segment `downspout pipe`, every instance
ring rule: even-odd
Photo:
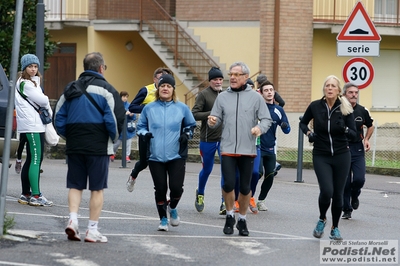
[[[273,61],[273,77],[274,89],[278,91],[279,91],[279,47],[280,43],[279,38],[280,38],[279,34],[280,24],[280,0],[275,0],[274,21],[274,40]]]

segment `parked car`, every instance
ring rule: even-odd
[[[9,82],[6,76],[3,68],[0,63],[0,160],[2,160],[4,145],[5,126],[6,122],[6,115],[8,106],[10,105],[14,108],[14,103],[8,103],[9,91]],[[12,134],[10,149],[10,157],[16,156],[15,155],[19,144],[19,140],[17,134],[16,129],[13,129]]]

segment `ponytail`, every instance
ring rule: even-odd
[[[354,111],[353,108],[350,103],[347,99],[348,98],[341,96],[343,95],[339,95],[339,99],[341,103],[340,108],[341,113],[344,115],[348,115],[352,113]]]

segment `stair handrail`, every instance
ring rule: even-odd
[[[208,87],[208,79],[206,79],[196,85],[186,93],[184,94],[185,98],[185,104],[187,104],[190,99],[196,97],[199,92]],[[201,86],[206,83],[207,85],[205,86]],[[197,92],[193,93],[193,92],[197,90]],[[202,88],[204,89],[201,89]]]
[[[186,58],[178,52],[178,42],[179,36],[195,51],[197,55],[204,59],[211,69],[212,66],[219,67],[219,66],[204,50],[185,30],[184,28],[180,26],[175,19],[171,17],[167,11],[155,0],[140,0],[140,21],[139,30],[142,31],[143,29],[143,24],[147,23],[153,30],[167,45],[175,54],[175,67],[178,67],[178,59],[180,59],[186,67],[190,69],[193,74],[200,80],[204,79],[204,76],[200,75],[199,71],[196,71],[195,67],[188,63]],[[158,18],[160,21],[160,18],[164,21],[168,22],[175,31],[175,46],[171,45],[165,37],[156,28],[151,22],[144,17],[144,8],[143,1],[145,1],[153,6],[160,15]]]

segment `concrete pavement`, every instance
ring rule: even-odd
[[[182,221],[179,227],[170,227],[170,232],[157,232],[158,218],[154,201],[154,192],[150,174],[147,168],[140,174],[134,192],[128,193],[125,188],[125,182],[134,163],[128,164],[128,168],[121,168],[121,161],[117,160],[110,164],[109,179],[109,187],[105,192],[105,201],[99,225],[101,232],[109,238],[108,244],[93,244],[81,242],[68,242],[64,231],[68,218],[67,190],[65,186],[67,167],[64,160],[55,160],[45,159],[43,165],[44,172],[41,178],[41,189],[45,196],[54,202],[54,207],[33,207],[19,204],[17,200],[20,194],[20,178],[11,167],[8,182],[6,212],[16,220],[12,233],[21,234],[26,241],[21,242],[5,240],[0,240],[0,264],[15,265],[164,265],[242,265],[250,263],[264,265],[318,265],[320,257],[319,253],[320,241],[312,237],[312,231],[318,218],[318,186],[313,170],[302,170],[303,183],[296,183],[297,169],[281,169],[267,198],[268,211],[255,215],[248,212],[249,237],[239,237],[236,230],[233,236],[227,236],[222,233],[225,218],[217,214],[221,200],[219,170],[219,165],[215,166],[207,184],[205,196],[205,211],[198,214],[194,207],[195,191],[197,184],[197,176],[202,166],[197,163],[187,163],[185,191],[177,209]],[[400,199],[400,178],[387,176],[367,175],[367,181],[360,197],[360,208],[353,213],[353,220],[341,220],[339,226],[344,239],[371,239],[384,240],[399,239]],[[84,191],[79,220],[82,238],[87,226],[89,191]],[[323,240],[328,240],[331,216],[328,212],[328,221]],[[260,181],[256,194],[258,196]]]

